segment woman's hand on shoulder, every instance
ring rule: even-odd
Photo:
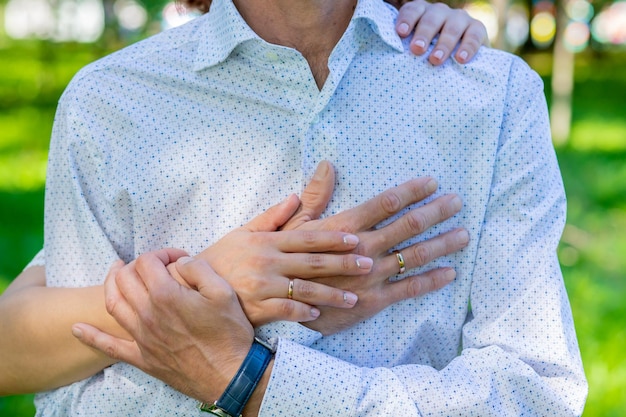
[[[470,61],[477,53],[481,45],[489,45],[486,27],[480,21],[471,17],[465,10],[458,8],[451,8],[444,3],[430,3],[424,0],[416,0],[412,1],[389,1],[393,4],[400,7],[395,29],[401,37],[408,37],[413,32],[411,43],[411,51],[417,55],[421,55],[427,52],[433,39],[438,36],[437,42],[429,54],[429,62],[434,65],[439,65],[445,62],[456,48],[454,58],[460,63],[464,64]]]

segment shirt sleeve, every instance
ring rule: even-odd
[[[329,415],[346,416],[402,415],[407,416],[574,416],[582,413],[587,390],[569,304],[556,254],[556,250],[565,220],[565,195],[551,139],[542,81],[521,62],[512,66],[507,95],[503,109],[503,120],[488,205],[479,239],[469,299],[471,307],[462,331],[462,352],[441,370],[415,363],[394,367],[365,368],[356,366],[290,340],[280,340],[272,373],[260,414],[264,416],[290,415],[295,416]],[[520,83],[530,84],[532,88],[518,88]]]
[[[107,132],[102,126],[107,122],[97,118],[100,103],[92,103],[87,95],[80,93],[95,87],[83,81],[79,72],[60,100],[55,119],[51,140],[46,185],[44,234],[47,286],[80,287],[101,284],[112,262],[117,259],[121,242],[116,236],[122,236],[123,224],[119,217],[120,207],[124,206],[123,196],[115,193],[116,178],[110,167],[105,139],[95,132]],[[129,214],[127,221],[132,220]]]

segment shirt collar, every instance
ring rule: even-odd
[[[399,52],[404,52],[403,43],[395,29],[395,24],[397,16],[397,10],[392,6],[380,0],[359,0],[352,20],[353,22],[360,21],[365,22],[374,33],[384,42],[389,46]]]
[[[241,16],[231,0],[213,0],[209,12],[198,19],[203,19],[198,35],[198,45],[196,57],[194,63],[194,70],[199,71],[223,62],[237,46],[249,40],[257,39],[263,41],[247,24]],[[361,21],[366,22],[368,27],[383,41],[392,48],[400,52],[403,51],[403,44],[395,30],[395,20],[397,13],[394,8],[380,0],[359,0],[352,20],[351,25]]]
[[[204,20],[198,33],[198,47],[194,67],[194,71],[199,71],[218,64],[226,59],[239,44],[252,39],[260,39],[258,35],[250,28],[241,16],[231,0],[213,0],[209,12],[205,15],[199,18]]]

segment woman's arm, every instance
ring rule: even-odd
[[[45,271],[43,266],[34,266],[28,268],[18,276],[0,297],[0,350],[2,359],[0,363],[0,395],[6,395],[41,391],[67,384],[92,375],[114,362],[104,355],[77,342],[71,333],[71,326],[80,317],[102,329],[107,329],[123,338],[129,338],[127,334],[106,311],[104,303],[104,292],[102,286],[79,288],[50,288],[45,286]]]
[[[110,334],[120,337],[129,337],[106,311],[102,286],[79,288],[46,288],[44,266],[29,267],[19,275],[0,297],[0,395],[34,392],[56,388],[92,375],[113,363],[110,359],[95,351],[87,348],[72,337],[70,329],[74,322],[87,322]],[[431,62],[437,64],[445,61],[456,44],[460,42],[456,57],[460,62],[466,62],[472,58],[481,44],[486,42],[486,31],[481,23],[466,16],[465,12],[429,4],[422,0],[395,3],[407,3],[400,10],[397,28],[401,36],[408,36],[415,26],[415,31],[412,41],[413,52],[424,53],[435,34],[442,32],[434,52],[444,47],[444,55],[430,58]],[[306,304],[307,298],[294,305],[298,308],[291,311],[290,320],[304,321],[313,319]],[[328,287],[317,285],[316,299],[309,297],[310,302],[319,301],[320,296],[335,300],[335,304],[342,301],[343,290],[337,300],[337,292],[330,291]],[[306,208],[297,213],[294,218],[315,219],[307,213]],[[464,50],[468,52],[464,59],[459,59],[459,54]],[[257,324],[269,319],[259,316]],[[303,291],[298,291],[301,295],[311,290],[309,286]],[[263,312],[262,303],[255,310]],[[284,305],[284,299],[279,305],[273,304],[279,308]],[[319,215],[322,210],[312,210]]]
[[[255,326],[276,320],[309,321],[317,318],[320,306],[353,309],[359,291],[367,296],[372,285],[381,302],[392,303],[400,290],[400,299],[410,293],[402,287],[412,281],[407,279],[392,286],[375,287],[397,272],[398,265],[394,255],[385,255],[396,240],[404,238],[398,227],[405,231],[411,229],[405,226],[413,212],[407,214],[389,226],[370,232],[371,226],[432,194],[434,189],[427,180],[412,181],[378,196],[362,205],[319,222],[312,222],[328,201],[334,182],[332,167],[326,166],[326,176],[311,183],[302,198],[306,203],[308,195],[324,197],[306,204],[295,216],[298,199],[291,198],[254,219],[247,225],[230,233],[200,255],[221,268],[227,268],[228,280],[235,289],[248,318]],[[77,322],[88,323],[106,333],[125,339],[131,339],[108,314],[105,307],[103,287],[69,288],[45,287],[45,270],[40,266],[29,268],[21,274],[0,298],[0,351],[4,360],[0,366],[0,395],[43,391],[71,383],[92,375],[114,362],[80,344],[71,335],[71,326]],[[435,219],[428,212],[447,213],[445,218],[436,218],[436,224],[457,212],[446,207],[450,198],[439,198],[417,210],[419,217]],[[422,243],[432,254],[443,255],[457,250],[465,245],[443,244],[434,239]],[[376,305],[368,303],[343,320],[344,325],[372,312]],[[356,249],[359,243],[363,252],[375,254],[381,265],[372,275],[372,263],[368,256],[346,253]],[[290,218],[295,220],[289,225],[306,229],[264,233],[263,228],[275,230]],[[145,274],[145,265],[135,261],[124,268],[129,274]],[[124,264],[119,260],[109,271],[107,280],[120,280],[119,271]],[[322,321],[315,329],[328,334],[338,323]],[[289,277],[299,277],[293,291],[293,298],[288,297]],[[309,281],[314,277],[334,277],[328,285]],[[309,253],[294,253],[289,249],[304,244]],[[351,234],[331,230],[348,230],[364,237],[357,239],[347,239]],[[406,253],[407,269],[416,266],[416,262]],[[370,261],[366,269],[355,264],[357,259]],[[392,211],[384,201],[398,201]],[[306,262],[312,252],[316,262]],[[386,242],[386,246],[377,249],[377,242]],[[342,254],[322,253],[339,250]],[[349,279],[359,275],[367,278]],[[392,198],[390,192],[399,194]],[[120,285],[127,281],[122,277]]]
[[[47,287],[44,266],[32,266],[23,271],[0,297],[0,396],[43,391],[69,384],[93,375],[113,363],[111,359],[77,341],[71,334],[71,326],[77,322],[85,322],[121,338],[132,339],[106,311],[103,285],[80,288]],[[293,215],[299,204],[298,197],[292,196],[285,203],[272,207],[245,226],[228,234],[216,244],[213,253],[220,259],[232,258],[233,246],[238,249],[245,247],[247,251],[235,250],[236,265],[254,267],[255,259],[264,258],[266,262],[256,265],[255,274],[248,277],[248,281],[263,280],[264,287],[275,290],[276,294],[252,293],[243,294],[248,283],[241,281],[239,287],[247,305],[257,324],[278,320],[308,321],[318,317],[311,313],[312,307],[305,303],[350,308],[355,302],[346,303],[347,292],[312,282],[307,295],[298,290],[298,299],[287,300],[288,279],[284,276],[302,267],[301,253],[282,254],[280,247],[292,245],[314,235],[306,232],[287,231],[279,234],[263,233],[267,229],[275,230]],[[321,263],[302,273],[302,277],[332,275],[342,272],[355,275],[367,273],[369,269],[359,268],[354,261],[365,257],[344,253],[340,255],[325,254]],[[314,234],[317,240],[307,242],[311,252],[352,251],[359,242],[345,237],[350,234],[341,232],[322,232]],[[320,213],[317,203],[323,207],[328,202],[323,200],[307,203],[307,195],[319,195],[315,187],[327,187],[327,180],[314,183],[305,190],[303,212]],[[109,271],[106,277],[115,277],[124,263],[118,260]],[[258,232],[253,242],[248,239],[253,232]],[[286,302],[291,308],[282,308]]]

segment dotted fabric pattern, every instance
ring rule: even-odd
[[[327,338],[296,323],[274,323],[256,330],[262,337],[278,337],[278,352],[260,414],[264,416],[368,415],[443,416],[579,416],[587,391],[569,305],[555,251],[564,224],[565,196],[551,140],[541,80],[520,58],[484,47],[468,66],[453,61],[433,68],[424,57],[414,57],[393,29],[396,12],[379,0],[360,0],[349,27],[329,58],[330,75],[320,92],[304,59],[297,51],[265,42],[249,29],[230,0],[215,0],[209,13],[186,25],[155,36],[87,66],[75,77],[60,101],[51,144],[46,200],[45,239],[48,286],[84,286],[102,283],[110,264],[119,257],[128,262],[145,251],[176,246],[194,254],[288,195],[301,192],[320,160],[329,159],[337,170],[337,187],[325,216],[345,210],[411,178],[428,175],[440,181],[438,194],[457,192],[465,203],[461,213],[401,246],[462,226],[468,229],[472,240],[465,250],[435,261],[427,267],[453,266],[458,278],[442,290],[397,304],[342,333]],[[37,396],[38,416],[201,416],[193,400],[128,365],[117,364],[87,380]]]

